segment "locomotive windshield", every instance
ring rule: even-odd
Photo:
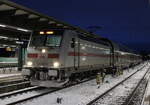
[[[31,46],[44,46],[45,36],[33,36],[31,40],[31,44],[30,42]]]
[[[61,36],[60,36],[56,35],[58,36],[47,36],[46,42],[46,46],[60,46],[61,40]]]
[[[57,35],[38,35],[40,36],[36,35],[38,36],[33,36],[31,42],[31,46],[46,46],[53,47],[60,46],[61,41],[62,37],[63,36]]]
[[[58,30],[49,30],[35,31],[33,34],[31,41],[30,46],[36,46],[40,47],[41,45],[41,47],[45,46],[52,47],[59,47],[61,43],[62,38],[64,31],[65,30],[60,30],[56,29]]]

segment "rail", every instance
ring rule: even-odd
[[[91,101],[86,105],[90,105],[94,104],[94,103],[105,95],[112,91],[114,89],[121,84],[127,80],[139,71],[144,68],[147,64],[145,64],[145,65],[132,74],[126,78],[122,81],[117,84],[111,88],[109,89],[105,92]],[[148,71],[145,73],[146,74]]]

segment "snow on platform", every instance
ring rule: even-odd
[[[45,95],[35,99],[27,101],[18,105],[85,105],[92,100],[106,91],[124,79],[133,73],[138,69],[142,67],[143,65],[141,64],[133,69],[127,70],[124,71],[123,75],[121,75],[117,77],[112,77],[109,75],[106,76],[105,81],[105,82],[100,85],[100,88],[96,88],[98,87],[96,84],[96,80],[94,79],[90,81],[84,83],[71,87],[55,92],[51,94]],[[145,73],[148,68],[149,68],[150,64],[141,70],[143,70],[143,73]],[[62,103],[60,104],[57,103],[57,98],[62,98]]]
[[[23,80],[24,78],[22,74],[23,73],[13,73],[9,74],[0,74],[0,83],[7,82],[9,82],[19,80]]]
[[[9,96],[3,99],[2,97],[0,100],[0,105],[6,105],[13,102],[28,98],[28,97],[32,97],[40,94],[44,92],[48,91],[48,89],[40,90],[34,90],[26,92],[23,92],[21,91],[26,90],[32,89],[37,87],[29,87],[29,88],[18,90],[13,92],[9,92],[11,93],[9,94],[17,92],[22,92],[23,93],[19,94],[13,95],[9,97]],[[7,96],[7,93],[6,94]]]
[[[23,74],[20,73],[16,73],[12,74],[0,74],[0,78],[4,78],[9,77],[19,76]]]
[[[0,68],[0,74],[9,74],[20,73],[22,71],[18,71],[18,67],[7,67],[3,68]]]

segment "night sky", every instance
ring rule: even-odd
[[[20,4],[32,9],[36,11],[53,17],[61,21],[68,23],[72,25],[78,26],[86,30],[88,26],[101,26],[102,28],[96,32],[95,33],[102,36],[121,44],[128,46],[128,47],[139,51],[143,51],[150,52],[150,7],[148,4],[148,0],[10,0],[12,1]]]

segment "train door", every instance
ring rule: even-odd
[[[78,36],[76,39],[77,44],[76,45],[76,51],[78,54],[78,56],[76,56],[76,65],[75,65],[79,70],[80,64],[80,54],[81,56],[80,47],[80,38]]]
[[[80,40],[77,36],[73,38],[72,39],[71,47],[73,48],[74,55],[73,59],[74,59],[73,63],[74,61],[74,67],[76,71],[79,67],[80,65]]]

